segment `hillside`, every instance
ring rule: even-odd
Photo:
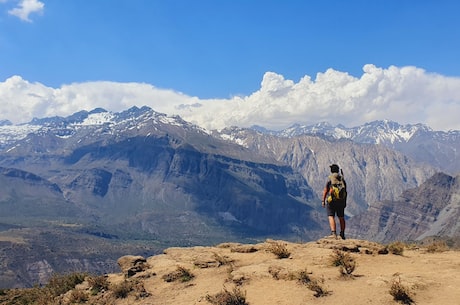
[[[387,246],[363,240],[350,239],[346,241],[324,238],[313,242],[299,243],[270,240],[256,244],[226,243],[211,247],[168,248],[161,254],[146,258],[131,256],[122,257],[118,261],[123,272],[100,276],[91,276],[71,290],[57,297],[52,301],[45,288],[24,290],[4,290],[0,295],[1,304],[11,304],[12,299],[17,302],[28,296],[35,295],[34,301],[55,304],[85,303],[122,305],[131,304],[173,304],[177,305],[200,304],[298,305],[303,304],[397,304],[390,292],[399,292],[406,304],[458,304],[460,279],[458,275],[460,267],[460,256],[458,252],[444,248],[445,244],[433,243],[423,247],[395,243]],[[225,293],[235,299],[225,302]],[[340,264],[349,267],[347,272],[341,270]],[[287,258],[280,258],[283,252]]]

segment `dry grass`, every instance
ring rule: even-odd
[[[387,247],[390,253],[394,254],[395,255],[403,255],[404,249],[405,249],[405,245],[403,242],[397,241],[396,242],[390,243]]]
[[[9,290],[7,294],[4,290],[3,294],[9,301],[4,302],[0,298],[0,304],[17,305],[52,305],[61,303],[57,299],[57,297],[66,293],[74,289],[76,285],[82,283],[87,275],[86,273],[71,273],[61,275],[55,274],[51,277],[47,285],[43,287],[35,287],[27,289],[15,290]],[[85,298],[81,293],[80,296],[74,295],[75,300]]]
[[[88,283],[91,288],[91,294],[94,295],[95,295],[102,291],[108,290],[109,286],[109,283],[106,276],[94,276],[92,277],[88,277],[87,279]]]
[[[291,254],[284,243],[280,242],[272,242],[269,247],[269,251],[277,256],[279,259],[288,258]]]
[[[208,295],[206,296],[206,300],[210,303],[214,305],[249,305],[246,301],[246,292],[242,291],[240,288],[236,287],[231,292],[225,289],[221,292],[215,295]]]
[[[342,276],[349,276],[353,273],[356,268],[357,264],[355,260],[349,253],[341,251],[342,250],[334,250],[334,252],[330,257],[331,265],[339,267],[339,271]]]
[[[398,280],[394,280],[390,288],[390,293],[395,301],[405,304],[412,304],[415,302],[414,301],[411,295],[409,288],[403,285],[402,284],[400,278],[396,279]]]
[[[179,281],[182,282],[187,282],[193,279],[195,277],[194,276],[191,272],[191,271],[181,266],[178,266],[176,270],[167,274],[165,274],[162,278],[164,281],[169,282]]]
[[[449,248],[446,242],[444,241],[435,241],[433,242],[427,246],[427,252],[432,253],[438,253],[447,251]]]

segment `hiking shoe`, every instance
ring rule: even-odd
[[[330,236],[328,237],[335,239],[337,239],[337,235],[335,231],[332,231]]]
[[[344,232],[340,232],[340,236],[342,239],[343,240],[347,239],[345,237],[345,236]]]

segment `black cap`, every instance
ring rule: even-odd
[[[340,172],[339,171],[339,166],[337,164],[334,164],[330,165],[331,172],[336,173]]]

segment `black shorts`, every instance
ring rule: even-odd
[[[328,204],[327,205],[327,212],[328,216],[333,216],[337,215],[339,217],[344,217],[344,212],[345,206],[346,206],[344,202],[332,202]]]

